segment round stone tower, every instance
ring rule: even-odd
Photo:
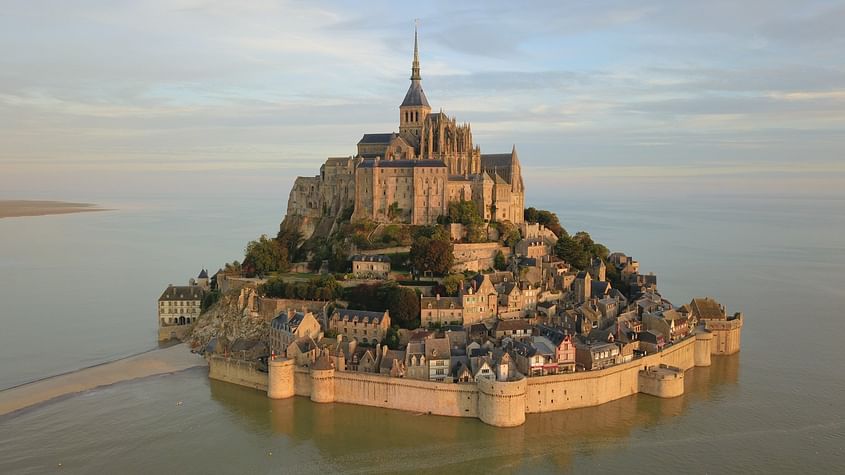
[[[294,361],[290,359],[281,359],[273,359],[268,362],[268,387],[267,394],[270,399],[282,399],[294,396]]]
[[[525,423],[525,407],[527,384],[525,377],[515,381],[497,381],[492,379],[480,378],[477,384],[478,388],[478,416],[483,422],[496,427],[514,427]]]
[[[698,328],[695,335],[694,360],[695,366],[700,367],[711,366],[711,349],[713,337],[712,333],[702,328]]]
[[[313,402],[324,403],[334,402],[335,398],[335,390],[334,377],[335,369],[330,357],[326,355],[318,358],[311,369],[311,393],[310,397]]]

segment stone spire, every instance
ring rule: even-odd
[[[410,78],[413,81],[417,81],[421,80],[420,71],[419,58],[418,39],[418,35],[417,26],[415,23],[415,29],[414,50],[412,66],[412,74]]]

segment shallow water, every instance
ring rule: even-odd
[[[845,264],[845,200],[828,197],[725,196],[584,198],[580,192],[555,200],[536,196],[531,203],[557,211],[569,232],[588,229],[596,240],[635,256],[644,272],[655,271],[662,294],[679,305],[694,296],[714,295],[732,311],[746,312],[741,354],[714,359],[714,366],[687,372],[687,395],[669,401],[638,395],[595,408],[529,416],[525,426],[497,430],[475,421],[343,405],[318,405],[302,398],[271,402],[259,392],[210,381],[197,370],[116,385],[34,408],[14,417],[0,419],[0,473],[43,473],[58,468],[67,473],[159,472],[216,473],[455,471],[532,472],[743,472],[780,473],[841,471],[845,463],[845,382],[840,341],[845,332],[842,313],[845,296],[840,278]],[[126,203],[113,212],[0,221],[0,319],[7,331],[2,332],[0,386],[7,386],[149,348],[155,344],[155,300],[165,284],[238,256],[246,240],[262,232],[273,233],[283,206],[262,200],[229,199],[216,202],[185,200],[176,203]]]

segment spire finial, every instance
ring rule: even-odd
[[[421,80],[420,71],[419,59],[418,38],[418,29],[419,19],[415,19],[414,49],[411,80]]]

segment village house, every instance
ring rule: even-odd
[[[461,286],[460,296],[462,301],[463,315],[463,325],[468,326],[496,316],[498,311],[498,294],[488,274],[479,274],[465,284]]]
[[[606,281],[606,265],[602,259],[598,257],[593,257],[590,262],[590,274],[595,280],[602,281]]]
[[[521,319],[516,319],[512,320],[498,320],[493,331],[493,335],[497,340],[505,337],[518,338],[528,337],[532,335],[533,330],[531,325],[528,321]]]
[[[474,381],[473,373],[472,373],[469,360],[466,355],[459,355],[457,356],[453,355],[450,359],[450,376],[455,383],[465,383]]]
[[[544,325],[538,327],[539,335],[548,340],[552,345],[554,349],[554,360],[558,366],[558,372],[574,372],[576,363],[576,349],[571,336],[563,331]]]
[[[201,307],[202,301],[205,295],[205,287],[194,284],[186,286],[179,286],[169,285],[160,296],[158,300],[158,318],[159,326],[188,325],[194,323],[201,313]]]
[[[433,325],[440,325],[456,323],[463,324],[464,320],[464,311],[461,297],[442,297],[438,294],[434,297],[421,297],[420,308],[421,324],[424,328]]]
[[[359,346],[356,346],[355,349],[347,363],[348,370],[366,373],[379,373],[380,370],[378,364],[378,354],[375,348]]]
[[[470,356],[470,364],[473,377],[473,380],[477,382],[480,378],[495,379],[496,375],[494,370],[495,366],[492,355],[485,353],[484,355]]]
[[[661,316],[667,323],[669,327],[669,337],[672,342],[676,342],[688,336],[692,330],[689,324],[689,316],[679,313],[676,309],[662,310]]]
[[[639,333],[637,336],[639,343],[639,348],[647,354],[651,354],[656,353],[662,350],[665,344],[665,339],[663,334],[656,330],[647,330]]]
[[[381,355],[379,363],[379,373],[400,378],[405,376],[405,351],[388,349],[387,345],[380,346]]]
[[[289,345],[295,340],[302,337],[309,337],[318,342],[322,336],[322,332],[320,324],[312,312],[296,312],[290,309],[282,312],[270,322],[269,336],[270,344],[270,350],[273,354],[280,355],[284,355]]]
[[[543,238],[538,237],[536,238],[528,238],[520,240],[515,247],[515,252],[517,256],[527,258],[538,259],[550,254],[550,248]]]
[[[597,342],[593,343],[586,343],[576,344],[576,363],[587,371],[603,369],[616,364],[621,357],[619,347],[613,343]]]
[[[450,358],[451,358],[449,342],[447,338],[438,338],[436,337],[425,340],[425,357],[428,364],[429,371],[429,375],[428,379],[432,381],[445,382],[450,380]]]
[[[349,309],[337,309],[333,312],[329,322],[329,329],[333,330],[348,339],[355,339],[365,344],[370,343],[374,344],[382,341],[387,331],[390,327],[390,317],[388,311],[380,312],[368,311]]]
[[[352,273],[357,278],[365,278],[386,279],[389,275],[391,268],[391,262],[389,257],[384,255],[356,255],[351,258],[352,264]]]
[[[429,380],[429,371],[427,361],[425,354],[425,340],[421,339],[416,340],[412,339],[407,345],[405,355],[405,363],[406,377],[410,379],[425,380]]]
[[[588,271],[579,271],[576,275],[572,286],[576,304],[582,304],[585,302],[589,301],[592,296],[592,277]]]
[[[305,336],[295,340],[286,348],[285,353],[286,357],[294,361],[297,366],[306,367],[310,367],[316,360],[320,354],[320,348],[311,336]]]

